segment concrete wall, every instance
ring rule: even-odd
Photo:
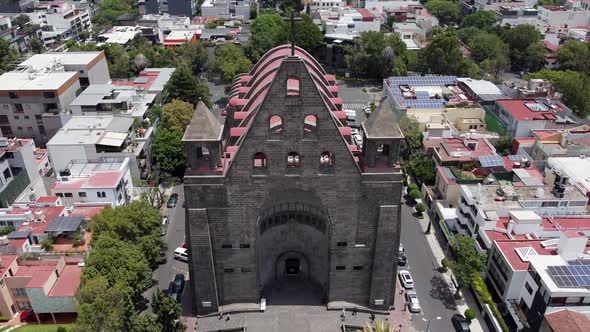
[[[14,260],[7,268],[5,274],[1,276],[2,280],[0,287],[0,315],[6,317],[12,317],[15,313],[17,309],[12,298],[11,292],[4,279],[6,277],[10,276],[9,270],[14,274],[18,269],[17,260]],[[15,306],[15,311],[11,310],[13,305]],[[8,263],[4,261],[1,263],[5,264]]]

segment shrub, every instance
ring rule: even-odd
[[[80,246],[84,244],[84,239],[81,233],[79,232],[78,232],[74,234],[72,240],[72,246],[74,247],[76,247]]]
[[[476,315],[475,309],[469,308],[465,310],[464,315],[467,320],[470,321],[474,319],[475,319]]]
[[[412,191],[413,190],[419,190],[419,189],[417,185],[413,183],[412,183],[407,186],[408,192]]]
[[[421,194],[419,190],[415,189],[409,191],[409,197],[414,200],[419,199],[421,196]]]
[[[480,275],[476,273],[473,278],[472,285],[471,285],[477,294],[480,300],[486,304],[490,305],[492,311],[495,317],[501,326],[504,332],[508,332],[509,330],[508,326],[505,321],[497,306],[494,302],[485,282]]]
[[[67,329],[66,328],[62,326],[59,326],[58,325],[57,330],[56,332],[67,332]]]
[[[404,176],[402,183],[402,184],[404,187],[408,187],[408,182],[406,178]]]
[[[11,319],[9,317],[1,316],[0,317],[0,322],[7,322]]]

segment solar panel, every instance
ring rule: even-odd
[[[482,167],[500,167],[505,166],[501,157],[496,155],[492,155],[494,156],[480,156],[478,159]]]
[[[509,155],[508,158],[509,160],[514,161],[521,161],[525,158],[523,156],[519,155]]]
[[[556,266],[547,266],[548,273],[558,287],[569,288],[583,287],[588,288],[590,287],[590,266],[588,261],[580,262],[582,261],[571,261],[570,265]]]
[[[78,230],[83,220],[83,217],[69,216],[60,216],[55,218],[48,224],[46,228],[46,232],[74,232]]]

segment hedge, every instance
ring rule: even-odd
[[[473,278],[471,286],[477,294],[480,300],[489,305],[495,317],[499,323],[501,327],[504,332],[508,332],[509,330],[508,326],[505,321],[496,304],[493,300],[485,282],[477,272]]]

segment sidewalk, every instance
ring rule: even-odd
[[[399,290],[403,289],[399,282],[399,278],[395,278],[396,282],[395,307],[395,309],[390,310],[389,317],[389,321],[392,322],[392,327],[394,331],[408,332],[412,332],[416,331],[413,325],[412,321],[412,317],[409,311],[406,310],[405,299],[403,294]],[[399,328],[401,325],[401,331]]]
[[[471,321],[470,328],[472,332],[483,332],[484,330],[480,321],[480,313],[474,301],[475,301],[468,292],[462,292],[463,296],[462,300],[456,300],[457,308],[458,312],[463,315],[466,309],[472,308],[478,312],[478,317]],[[439,267],[441,266],[440,263],[446,256],[436,237],[437,228],[433,225],[432,225],[430,234],[425,234],[425,236]],[[455,293],[456,289],[448,271],[447,273],[441,273],[452,292]],[[424,219],[418,219],[422,229],[425,232],[428,226],[430,219],[429,213],[424,213]],[[472,305],[467,306],[466,302],[468,302]]]

